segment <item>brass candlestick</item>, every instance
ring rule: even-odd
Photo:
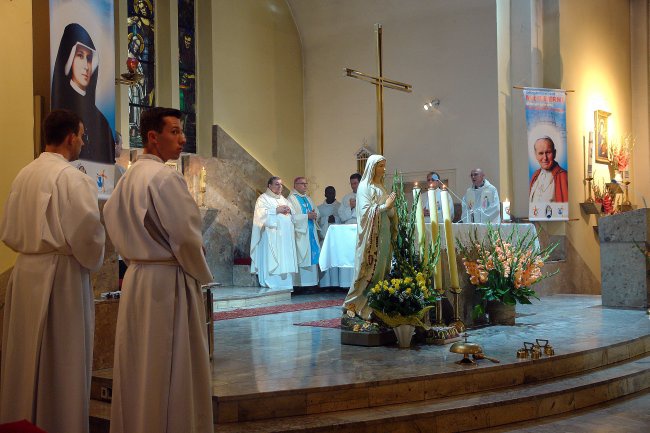
[[[621,182],[625,185],[624,198],[625,196],[624,201],[622,204],[626,206],[631,206],[631,203],[629,199],[628,188],[628,187],[631,182],[629,180],[625,180],[627,181]]]
[[[207,187],[207,173],[204,166],[203,168],[202,166],[200,173],[199,183],[200,199],[200,207],[205,207],[205,195]]]
[[[588,196],[586,200],[587,203],[593,203],[594,201],[593,197],[592,196],[593,191],[592,190],[592,186],[591,184],[594,178],[592,177],[588,177],[584,179],[587,183]]]
[[[462,290],[459,286],[459,288],[450,287],[449,289],[453,296],[453,307],[454,313],[453,319],[449,326],[455,327],[459,333],[466,331],[466,327],[460,316],[461,316],[460,311],[460,303],[459,296],[462,292]]]
[[[435,312],[435,326],[445,326],[442,315],[442,300],[441,298],[436,301]]]

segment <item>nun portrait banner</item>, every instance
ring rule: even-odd
[[[529,185],[529,219],[533,221],[552,220],[568,220],[569,216],[568,195],[568,181],[567,162],[568,158],[566,134],[566,91],[555,89],[525,88],[523,93],[526,111]]]
[[[100,196],[110,194],[113,189],[115,162],[115,82],[114,7],[113,0],[50,0],[51,109],[68,109],[78,114],[82,119],[85,131],[83,137],[84,144],[80,154],[80,160],[71,163],[92,178],[96,183]]]

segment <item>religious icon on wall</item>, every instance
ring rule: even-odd
[[[595,126],[596,154],[595,160],[599,163],[608,163],[608,117],[612,114],[601,110],[594,111]]]

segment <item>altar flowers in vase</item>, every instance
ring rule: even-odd
[[[466,271],[470,278],[470,283],[476,286],[476,290],[481,294],[483,302],[475,306],[473,315],[478,316],[485,313],[486,304],[495,302],[512,306],[512,323],[507,324],[514,324],[514,307],[516,303],[523,304],[531,304],[530,298],[538,298],[532,286],[544,279],[558,272],[543,274],[542,269],[545,261],[558,244],[556,243],[542,249],[538,247],[537,235],[532,229],[524,234],[514,231],[504,238],[498,226],[488,225],[487,234],[480,240],[476,231],[471,232],[467,241],[457,240],[460,252]]]
[[[385,279],[378,282],[370,290],[368,294],[368,304],[373,310],[374,315],[384,323],[391,327],[408,324],[428,329],[426,317],[429,311],[442,294],[442,288],[436,291],[433,284],[436,266],[440,255],[440,244],[439,237],[431,242],[423,242],[417,231],[417,201],[410,206],[404,196],[402,178],[396,173],[393,183],[393,190],[396,194],[395,207],[398,218],[397,230],[392,240],[392,249],[393,253],[390,272]]]

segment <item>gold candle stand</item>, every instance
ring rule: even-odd
[[[587,203],[593,203],[594,201],[593,197],[592,196],[592,186],[591,184],[594,179],[593,177],[588,177],[584,179],[587,183],[588,196],[586,200]]]
[[[460,316],[461,316],[460,311],[460,302],[459,297],[463,290],[459,286],[458,288],[450,287],[449,290],[452,294],[453,300],[453,313],[454,315],[453,320],[449,325],[456,328],[459,333],[465,332],[466,326],[462,320]]]
[[[439,327],[445,326],[442,315],[442,298],[441,298],[436,301],[435,310],[435,326],[441,326]]]
[[[624,202],[621,204],[627,206],[631,206],[631,203],[629,199],[628,188],[628,187],[631,182],[629,180],[625,180],[627,181],[621,182],[625,185],[624,198]]]

